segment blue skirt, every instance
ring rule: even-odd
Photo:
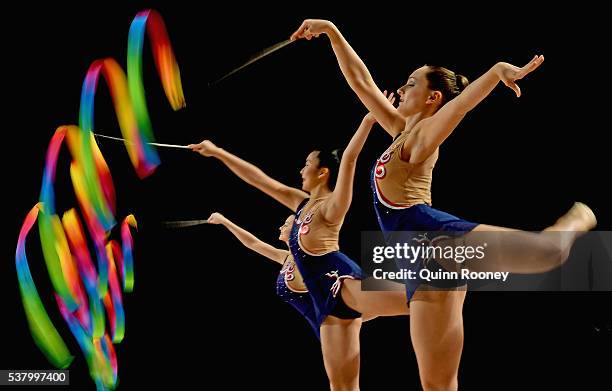
[[[319,327],[317,324],[315,308],[311,296],[308,292],[297,292],[292,290],[287,286],[284,273],[279,273],[276,286],[277,288],[277,295],[284,301],[289,304],[299,312],[308,322],[313,329],[318,339],[320,339],[320,332]]]
[[[388,245],[393,246],[399,243],[403,244],[419,235],[422,237],[424,233],[431,235],[427,238],[430,242],[436,239],[436,233],[441,236],[460,236],[472,230],[479,224],[467,221],[442,211],[433,208],[425,204],[420,204],[402,209],[391,209],[378,200],[374,175],[375,171],[375,166],[371,176],[371,187],[374,199],[374,207],[381,230]],[[419,277],[421,269],[426,268],[432,271],[445,270],[434,260],[427,262],[396,262],[398,268],[412,270],[416,278],[404,280],[408,300],[410,300],[419,286],[424,282]],[[433,279],[425,283],[438,288],[448,288],[461,286],[467,283],[464,279],[448,280],[439,280]]]
[[[362,268],[342,252],[336,251],[321,255],[309,255],[300,247],[298,239],[300,225],[294,222],[289,239],[289,246],[293,257],[312,299],[315,312],[315,326],[318,330],[326,317],[332,313],[341,299],[341,291],[342,283],[346,278],[362,280],[363,276]],[[301,211],[299,207],[295,218],[296,222]]]

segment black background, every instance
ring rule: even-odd
[[[299,187],[299,171],[308,152],[317,146],[344,147],[366,112],[343,79],[327,39],[296,42],[214,86],[207,85],[260,50],[287,38],[307,16],[333,19],[368,66],[380,88],[397,89],[413,70],[424,64],[441,64],[473,80],[499,60],[521,66],[539,52],[547,57],[542,67],[519,83],[524,95],[518,100],[510,89],[500,86],[466,118],[442,147],[433,185],[433,206],[473,221],[537,231],[552,223],[578,199],[590,205],[599,217],[599,230],[610,230],[608,124],[604,119],[609,102],[609,76],[605,65],[604,14],[595,9],[558,7],[540,11],[508,9],[503,4],[487,7],[491,14],[479,16],[458,6],[373,4],[360,9],[315,9],[230,4],[202,7],[186,2],[154,5],[164,17],[181,71],[187,108],[174,113],[165,99],[146,40],[143,78],[157,142],[187,144],[206,138],[253,163],[284,183]],[[222,389],[324,389],[328,387],[317,339],[299,315],[275,296],[274,283],[278,266],[242,247],[223,227],[201,226],[179,230],[164,230],[160,221],[204,218],[218,210],[262,239],[281,247],[276,231],[291,211],[233,177],[219,162],[182,150],[159,149],[162,163],[154,175],[139,181],[120,142],[104,141],[99,145],[112,171],[117,193],[118,217],[134,212],[140,225],[135,237],[135,291],[125,295],[126,338],[117,348],[121,390],[175,384],[177,389],[223,383]],[[23,7],[5,12],[4,95],[4,193],[8,233],[2,236],[2,336],[0,369],[42,369],[51,367],[32,340],[23,311],[13,262],[17,236],[25,214],[37,201],[47,144],[57,125],[77,123],[81,83],[91,61],[111,55],[125,66],[128,26],[136,13],[152,4],[132,3],[126,5]],[[563,389],[578,381],[584,389],[605,389],[609,379],[612,318],[609,293],[469,293],[464,307],[465,343],[459,379],[461,389]],[[388,318],[363,325],[361,385],[363,390],[418,389],[419,379],[406,318]],[[360,231],[377,229],[368,183],[369,168],[391,140],[381,128],[374,129],[359,160],[353,203],[345,221],[340,244],[344,252],[358,260]],[[94,389],[82,355],[51,299],[51,290],[34,227],[27,248],[31,271],[52,319],[76,358],[70,369],[72,390]],[[101,82],[97,94],[95,124],[101,134],[120,136],[107,87]],[[58,212],[76,206],[68,174],[69,155],[64,148],[59,160],[56,184]]]

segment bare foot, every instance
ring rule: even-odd
[[[589,207],[583,203],[579,202],[575,202],[568,212],[556,221],[555,230],[565,231],[584,232],[591,230],[596,226],[597,222],[595,215]]]

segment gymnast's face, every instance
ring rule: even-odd
[[[313,190],[321,181],[320,175],[322,169],[319,168],[319,159],[318,157],[319,151],[313,151],[308,155],[304,166],[300,172],[302,179],[302,190],[309,192]]]
[[[429,70],[427,66],[423,66],[412,73],[408,79],[406,84],[398,89],[397,92],[400,97],[400,102],[397,109],[402,115],[406,117],[412,115],[422,112],[426,108],[426,103],[432,91],[428,87],[429,84],[426,75]]]
[[[280,240],[287,243],[289,239],[290,232],[295,218],[295,214],[294,216],[293,214],[288,217],[283,225],[279,227],[279,240]]]

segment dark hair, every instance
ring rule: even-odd
[[[336,149],[332,150],[328,149],[318,149],[318,155],[319,163],[318,168],[328,168],[329,174],[328,187],[333,191],[335,187],[337,179],[340,163],[342,157],[343,149]]]
[[[442,94],[442,106],[452,99],[457,96],[466,88],[469,83],[468,79],[464,76],[456,73],[448,69],[443,67],[427,65],[430,71],[426,73],[429,89],[440,91]]]

